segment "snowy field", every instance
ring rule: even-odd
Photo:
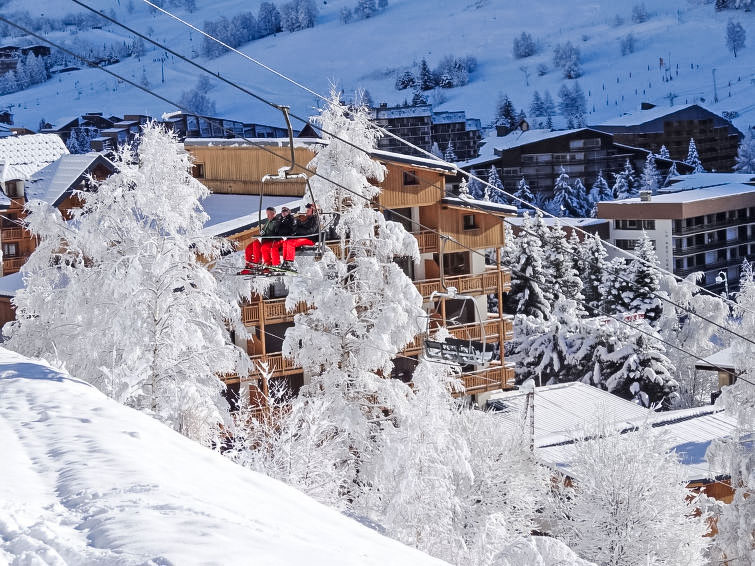
[[[225,565],[429,565],[441,562],[384,537],[287,486],[243,468],[198,445],[143,414],[120,405],[80,381],[41,363],[0,348],[0,556],[0,565],[107,566],[135,565],[154,566],[212,564]]]
[[[755,122],[755,104],[752,99],[755,77],[755,13],[738,10],[715,12],[712,4],[697,0],[654,0],[645,2],[651,19],[641,24],[631,22],[632,1],[583,2],[578,0],[390,0],[388,8],[375,17],[345,25],[337,17],[342,6],[354,6],[356,0],[331,0],[317,3],[321,12],[314,28],[292,33],[284,32],[249,43],[242,50],[324,94],[332,81],[349,91],[359,87],[368,89],[374,101],[395,104],[413,96],[409,90],[397,91],[394,86],[395,73],[408,69],[425,57],[432,68],[446,55],[474,55],[480,63],[468,86],[440,91],[446,100],[436,106],[440,110],[463,110],[487,124],[492,121],[498,92],[507,92],[517,108],[528,108],[535,90],[549,90],[555,99],[563,78],[551,63],[554,45],[569,40],[581,49],[584,75],[579,81],[588,99],[588,122],[595,124],[637,109],[642,100],[668,106],[667,94],[674,92],[676,105],[701,101],[715,112],[734,111],[740,114],[733,122],[741,129]],[[0,97],[0,107],[13,106],[17,123],[36,129],[41,117],[58,124],[61,118],[96,110],[106,114],[143,113],[159,116],[171,107],[92,68],[56,76],[43,84],[21,92]],[[196,59],[217,72],[304,115],[310,114],[317,100],[311,95],[233,54],[212,60]],[[187,55],[199,54],[201,42],[198,34],[160,14],[152,14],[141,1],[91,0],[95,8],[113,10],[116,18]],[[109,68],[139,82],[143,68],[153,89],[174,101],[196,82],[199,71],[169,57],[164,66],[165,80],[162,84],[161,53],[150,47],[142,59],[130,58]],[[279,113],[218,81],[211,93],[219,115],[248,121],[281,124]],[[259,0],[195,0],[199,10],[191,14],[180,8],[170,8],[201,28],[203,21],[251,10],[256,14]],[[100,45],[106,42],[133,41],[127,32],[108,24],[99,30],[49,32],[53,41],[85,41]],[[2,12],[10,16],[14,10],[27,9],[34,15],[58,16],[82,10],[76,4],[58,0],[11,0]],[[735,59],[725,46],[725,28],[729,17],[741,22],[747,33],[746,46]],[[523,60],[512,57],[512,39],[526,30],[540,43],[539,53]],[[622,57],[618,41],[631,32],[636,40],[636,52]],[[670,67],[673,81],[663,83],[659,58]],[[719,102],[713,103],[713,68],[716,72]],[[536,67],[544,62],[551,70],[539,77]],[[524,64],[529,74],[529,85],[525,84]],[[431,102],[441,102],[431,93]]]

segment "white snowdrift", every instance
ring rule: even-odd
[[[185,438],[147,416],[113,402],[88,385],[46,365],[0,348],[0,564],[25,565],[193,565],[202,564],[243,565],[362,565],[437,564],[441,562],[387,538],[276,481],[243,468]]]

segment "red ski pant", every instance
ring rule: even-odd
[[[291,238],[281,242],[283,249],[283,259],[286,261],[293,261],[295,257],[295,249],[302,246],[313,246],[314,242],[310,239],[306,238]]]
[[[270,240],[266,240],[262,242],[258,239],[256,239],[245,248],[245,257],[247,263],[258,263],[263,262],[268,265],[271,264],[271,249],[279,242],[274,242]],[[281,262],[278,258],[278,262],[273,265],[277,265]]]

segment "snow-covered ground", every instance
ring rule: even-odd
[[[563,79],[551,62],[555,44],[569,40],[581,49],[584,74],[579,80],[588,100],[588,123],[599,123],[637,109],[642,100],[668,106],[667,94],[676,93],[676,105],[705,100],[705,105],[717,112],[736,111],[740,116],[733,122],[741,129],[755,122],[755,105],[752,100],[755,76],[755,13],[738,10],[715,12],[712,3],[699,0],[646,0],[650,20],[635,25],[630,17],[634,3],[621,0],[597,2],[538,0],[390,0],[388,8],[378,16],[346,25],[338,22],[339,9],[356,4],[355,0],[331,0],[317,3],[321,13],[314,28],[290,34],[285,32],[249,43],[242,50],[324,94],[332,80],[346,89],[367,88],[375,102],[402,103],[412,92],[394,90],[394,75],[425,57],[432,68],[447,54],[476,56],[480,65],[467,86],[441,91],[446,100],[436,107],[441,110],[467,110],[467,115],[491,123],[498,92],[507,92],[517,108],[528,108],[534,91],[549,90],[555,99]],[[41,117],[52,122],[87,111],[101,111],[106,114],[145,113],[159,116],[167,105],[92,68],[60,75],[26,91],[0,97],[0,109],[12,104],[17,123],[36,128]],[[296,113],[310,114],[316,98],[232,53],[215,60],[197,59],[215,71],[279,103],[290,104]],[[202,38],[164,15],[151,13],[141,1],[90,0],[97,9],[113,10],[117,18],[187,55],[198,54]],[[165,83],[161,83],[161,53],[148,45],[148,53],[138,61],[132,57],[110,68],[139,82],[143,66],[151,86],[162,95],[175,100],[196,81],[199,71],[170,57],[165,63]],[[250,121],[281,124],[279,113],[218,81],[210,93],[220,115]],[[201,27],[204,21],[251,10],[256,13],[261,0],[195,0],[199,10],[190,14],[179,8],[174,9],[182,17]],[[106,24],[103,29],[75,32],[52,32],[47,36],[53,41],[81,39],[97,44],[134,39],[122,29]],[[58,16],[82,10],[72,3],[44,0],[31,4],[26,0],[12,0],[3,9],[4,15],[23,8],[35,15]],[[725,46],[725,28],[729,17],[740,21],[747,32],[747,45],[735,59]],[[514,59],[511,40],[523,31],[529,31],[542,46],[538,54],[526,59]],[[621,57],[619,40],[631,32],[636,40],[636,52]],[[663,82],[659,58],[670,66],[673,82]],[[551,70],[542,77],[535,71],[539,63],[546,63]],[[719,103],[713,103],[713,69],[717,80]],[[530,82],[526,85],[522,65],[527,67]],[[617,14],[624,22],[616,26]]]
[[[41,565],[154,566],[207,564],[232,565],[331,565],[440,564],[441,562],[387,538],[276,481],[243,468],[185,438],[146,415],[115,403],[92,387],[49,366],[0,348],[0,564],[37,566]]]

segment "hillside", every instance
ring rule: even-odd
[[[207,564],[238,565],[394,564],[429,565],[441,562],[384,537],[283,484],[240,467],[220,455],[198,445],[142,413],[121,406],[88,385],[50,367],[0,348],[0,444],[4,448],[0,468],[0,564],[103,566],[155,566]]]
[[[355,0],[320,0],[316,27],[293,33],[283,32],[245,44],[242,50],[324,94],[332,81],[349,91],[366,87],[375,102],[399,104],[412,92],[394,90],[395,75],[425,58],[433,68],[444,55],[475,56],[479,63],[467,86],[442,90],[430,100],[447,99],[436,107],[442,110],[466,110],[468,116],[481,118],[484,125],[492,120],[498,91],[508,93],[517,108],[528,108],[534,90],[549,90],[555,99],[563,78],[551,63],[554,45],[569,40],[581,49],[584,75],[578,80],[588,98],[588,122],[595,123],[638,108],[642,100],[668,106],[667,94],[676,93],[675,104],[702,100],[715,112],[738,112],[735,124],[741,129],[755,122],[755,106],[751,97],[755,75],[755,13],[731,10],[715,13],[712,4],[694,0],[658,0],[646,2],[651,19],[639,24],[631,22],[632,3],[609,1],[598,3],[541,0],[498,2],[491,0],[390,0],[388,8],[373,18],[342,25],[337,15],[342,7],[355,5]],[[52,122],[87,111],[102,111],[107,114],[142,113],[157,115],[170,110],[165,103],[116,81],[94,68],[59,75],[25,91],[0,97],[0,108],[12,105],[16,123],[36,128],[41,117]],[[313,96],[231,53],[216,59],[197,58],[218,73],[305,115],[317,104]],[[119,19],[186,54],[200,53],[200,37],[166,16],[150,13],[148,7],[137,0],[128,2],[92,1],[93,6],[111,11]],[[133,56],[109,68],[139,81],[144,71],[150,84],[159,94],[175,100],[196,82],[198,71],[179,61],[165,60],[165,84],[161,83],[161,55],[149,46],[146,55],[138,61]],[[217,114],[247,121],[281,124],[280,117],[271,109],[220,83],[208,94],[216,102]],[[221,14],[230,17],[249,9],[256,14],[259,1],[223,0],[196,0],[198,10],[189,14],[182,8],[169,8],[199,26]],[[49,32],[48,38],[77,47],[133,40],[121,29],[106,24],[100,29]],[[742,22],[749,39],[736,60],[725,47],[725,26],[730,17]],[[537,55],[524,59],[513,58],[512,39],[523,31],[531,32],[541,47]],[[72,3],[45,0],[39,3],[38,11],[52,18],[82,9]],[[636,52],[622,57],[618,41],[631,32],[635,36]],[[9,0],[3,11],[9,17],[28,6],[25,0]],[[662,57],[671,70],[672,82],[663,82],[658,60]],[[713,71],[715,67],[720,102],[713,103]],[[551,70],[542,77],[535,71],[539,63],[545,63]],[[527,87],[521,65],[526,65],[530,76]]]

